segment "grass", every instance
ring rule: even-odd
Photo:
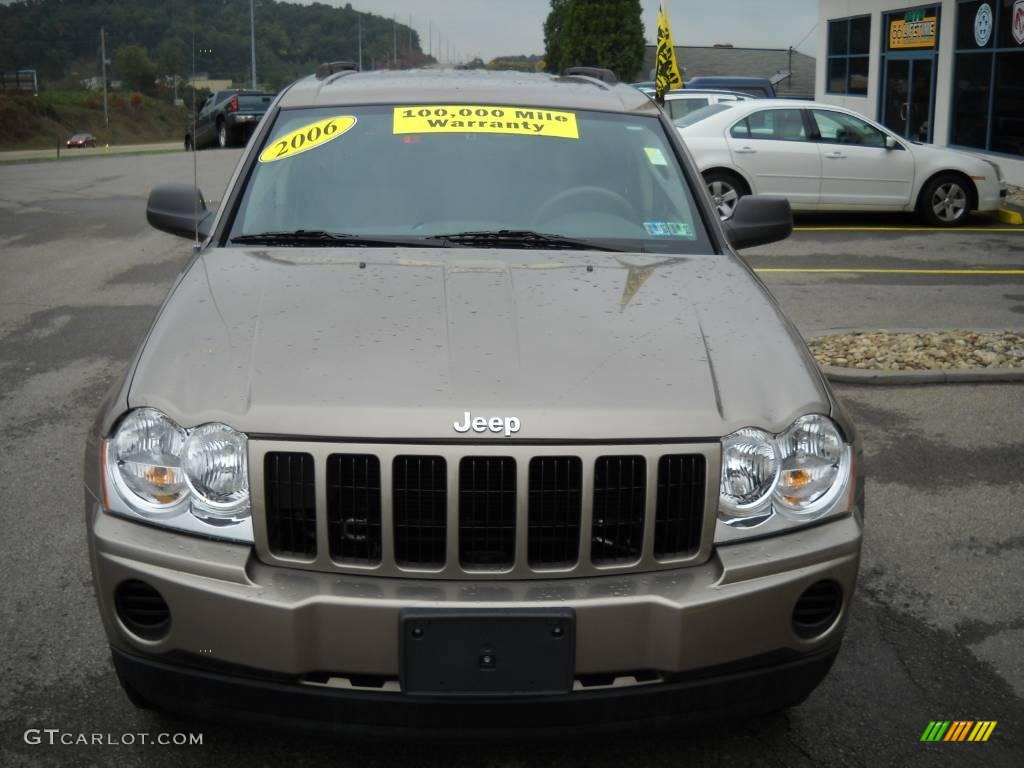
[[[161,100],[145,96],[135,100],[129,93],[113,92],[108,94],[109,127],[104,126],[102,92],[81,90],[73,91],[47,90],[36,96],[0,92],[0,150],[39,149],[54,148],[76,132],[89,132],[96,136],[99,144],[137,144],[183,140],[188,113],[184,107],[176,107]]]

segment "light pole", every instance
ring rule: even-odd
[[[254,10],[255,0],[250,0],[251,30],[251,63],[252,85],[253,90],[257,90],[256,60],[255,43],[255,12]]]
[[[101,26],[101,50],[103,91],[104,117],[104,123],[105,127],[109,127],[108,111],[107,104],[107,77],[106,70],[107,60],[105,50],[105,30]]]

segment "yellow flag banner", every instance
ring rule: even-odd
[[[659,4],[655,78],[656,94],[656,99],[660,104],[664,104],[664,96],[667,91],[682,87],[683,81],[678,65],[672,40],[668,16],[663,1]]]

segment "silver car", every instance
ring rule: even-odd
[[[242,157],[216,215],[193,186],[160,186],[151,193],[147,217],[156,228],[203,242],[167,298],[127,374],[103,405],[87,444],[85,510],[96,595],[121,685],[136,705],[203,715],[302,720],[337,726],[389,725],[478,730],[743,714],[797,705],[819,684],[839,651],[857,576],[863,521],[863,474],[858,436],[790,321],[734,250],[787,237],[793,222],[785,199],[749,196],[721,223],[668,116],[638,90],[582,76],[416,72],[362,73],[329,65],[280,93]]]

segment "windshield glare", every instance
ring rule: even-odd
[[[603,243],[619,249],[682,253],[709,252],[710,246],[681,169],[658,118],[589,112],[558,112],[567,122],[512,120],[523,111],[515,107],[474,107],[468,119],[457,114],[438,119],[437,106],[404,106],[285,110],[280,113],[250,177],[229,237],[308,230],[381,237],[418,238],[474,231],[526,230]],[[315,138],[335,129],[328,141],[291,140],[301,151],[279,149],[297,130]],[[426,112],[432,119],[402,120],[404,114],[420,118]]]

